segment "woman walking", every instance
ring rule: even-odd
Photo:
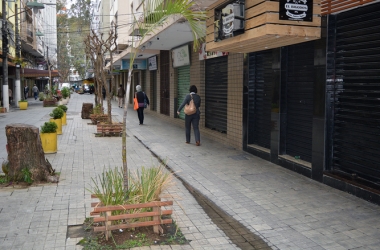
[[[144,92],[142,92],[142,89],[140,85],[137,85],[136,87],[136,91],[135,96],[137,99],[139,107],[137,110],[137,112],[139,120],[139,125],[143,125],[144,119],[144,108],[146,108],[149,104],[149,100],[148,98]]]
[[[177,113],[179,116],[180,112],[185,105],[190,103],[190,102],[192,98],[196,108],[196,112],[195,113],[191,115],[186,115],[185,113],[185,123],[186,143],[189,144],[190,142],[191,128],[191,124],[193,127],[196,144],[198,146],[200,146],[200,135],[199,126],[200,116],[200,112],[199,108],[201,104],[201,99],[199,95],[197,95],[197,88],[195,85],[191,85],[189,90],[190,94],[187,95],[178,109]]]

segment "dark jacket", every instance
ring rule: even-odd
[[[121,87],[120,86],[117,92],[117,95],[119,98],[123,98],[125,94],[125,92],[123,88]]]
[[[201,99],[199,95],[197,94],[192,94],[193,100],[197,110],[196,114],[200,114],[200,112],[199,108],[201,104]],[[179,112],[183,109],[186,104],[190,104],[189,103],[191,99],[191,97],[189,93],[185,98],[182,103],[178,109],[178,113]]]
[[[136,92],[135,94],[138,102],[139,103],[139,107],[144,107],[144,97],[146,100],[147,105],[149,105],[149,100],[145,93],[141,91],[140,92]]]

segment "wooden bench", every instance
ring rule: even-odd
[[[110,206],[103,206],[98,202],[91,204],[93,211],[89,214],[92,216],[98,216],[93,218],[94,225],[100,225],[94,227],[94,232],[104,232],[107,240],[110,235],[112,230],[116,230],[123,229],[140,227],[153,226],[154,233],[158,234],[159,232],[164,233],[161,225],[173,223],[171,219],[162,219],[161,216],[166,215],[171,215],[173,210],[163,210],[162,207],[167,206],[172,206],[174,201],[154,201],[152,202],[137,204],[130,204]],[[145,209],[145,212],[135,212],[139,209]],[[118,211],[118,215],[112,215],[112,212]],[[136,219],[140,219],[144,217],[144,221],[136,221]],[[96,198],[96,195],[92,195],[91,198]],[[147,209],[152,211],[146,212]],[[119,223],[111,223],[117,221]],[[135,211],[132,214],[131,211]]]

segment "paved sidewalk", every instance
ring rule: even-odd
[[[145,112],[144,126],[139,126],[136,112],[128,109],[127,130],[127,155],[128,167],[132,169],[157,164],[157,160],[150,152],[166,160],[169,167],[174,170],[179,177],[253,232],[258,235],[274,249],[380,249],[380,207],[302,176],[239,150],[222,145],[201,135],[201,146],[197,147],[193,144],[188,145],[184,143],[185,135],[184,128],[174,125],[151,112]],[[5,188],[0,190],[0,249],[82,249],[75,244],[81,239],[67,239],[67,226],[81,224],[90,212],[90,194],[86,189],[91,184],[91,179],[103,171],[104,167],[121,166],[121,138],[109,137],[95,137],[96,127],[88,124],[91,120],[82,120],[80,114],[83,102],[93,102],[94,95],[83,95],[73,94],[68,106],[68,125],[63,127],[63,135],[59,136],[58,153],[46,155],[53,166],[61,175],[59,183],[22,189]],[[174,205],[174,218],[187,239],[192,240],[189,246],[156,246],[140,249],[238,249],[218,227],[210,219],[183,185],[177,180],[177,185],[169,192],[182,198],[179,203]],[[4,126],[11,123],[27,123],[39,127],[49,119],[50,108],[43,108],[42,103],[33,101],[27,111],[22,111],[15,108],[9,113],[0,115],[0,157],[6,158],[5,148],[6,140]],[[122,120],[122,110],[114,103],[112,112],[116,120]]]

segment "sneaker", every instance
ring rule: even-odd
[[[200,141],[197,141],[196,144],[196,146],[200,146]]]

